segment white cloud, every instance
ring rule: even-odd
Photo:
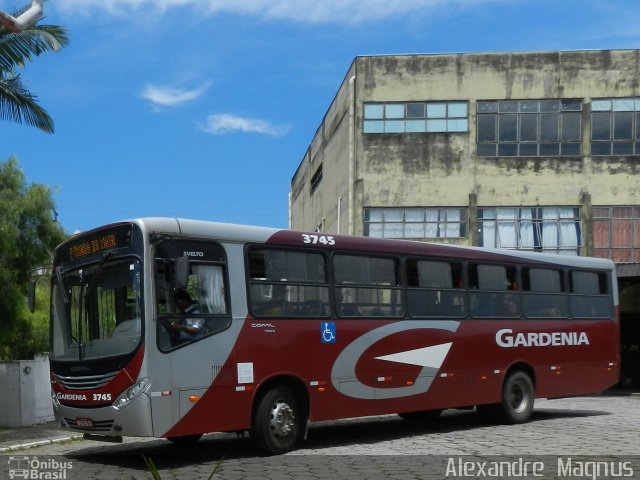
[[[188,7],[201,15],[211,15],[219,13],[226,13],[258,16],[263,18],[287,20],[305,23],[350,23],[383,19],[389,17],[415,13],[436,8],[440,9],[452,6],[473,6],[478,4],[507,2],[513,0],[320,0],[246,0],[240,1],[218,0],[57,0],[54,7],[52,2],[50,8],[58,8],[64,10],[67,14],[104,12],[114,15],[138,17],[150,13],[161,13],[180,7]]]
[[[196,100],[204,94],[209,87],[209,84],[205,84],[195,89],[190,90],[171,87],[148,84],[141,94],[142,97],[148,100],[157,106],[162,106],[175,107]]]
[[[264,120],[258,119],[247,118],[229,114],[214,114],[208,116],[205,123],[200,125],[201,129],[206,132],[215,135],[239,132],[263,134],[273,136],[283,136],[287,134],[291,126],[281,125],[273,125]]]

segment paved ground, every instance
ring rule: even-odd
[[[497,476],[522,478],[522,468],[527,469],[528,478],[635,478],[640,479],[640,395],[618,395],[556,400],[537,400],[532,421],[522,425],[506,426],[487,423],[473,411],[447,411],[439,421],[428,425],[416,425],[391,416],[316,424],[311,428],[308,440],[292,453],[276,457],[259,457],[249,440],[230,434],[208,435],[191,447],[177,446],[164,440],[148,439],[126,439],[124,444],[105,444],[70,438],[69,433],[53,429],[51,424],[23,429],[0,430],[0,452],[7,460],[0,459],[0,480],[30,462],[40,472],[64,471],[66,479],[152,478],[143,458],[154,460],[162,478],[202,478],[229,479],[260,478],[274,479],[411,478],[486,478],[493,461],[503,461],[502,468],[512,468]],[[543,477],[531,475],[537,461],[543,466]]]

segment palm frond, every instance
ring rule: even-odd
[[[23,85],[20,75],[16,74],[12,74],[7,76],[0,76],[0,120],[8,120],[29,125],[37,128],[47,133],[54,133],[54,123],[52,119],[44,109],[38,105],[36,97],[29,92]]]
[[[0,70],[9,71],[17,67],[23,67],[27,61],[31,61],[35,57],[47,52],[57,52],[69,44],[69,39],[67,30],[63,27],[51,25],[35,25],[20,32],[13,32],[3,27],[0,27]]]

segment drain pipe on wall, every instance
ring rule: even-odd
[[[354,74],[349,80],[350,95],[349,118],[349,156],[348,197],[348,235],[354,235],[354,214],[355,190],[354,186],[355,178],[355,142],[354,138],[355,134],[355,104],[355,81],[356,77]]]

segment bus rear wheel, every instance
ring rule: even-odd
[[[529,420],[533,411],[535,396],[533,383],[529,375],[521,371],[517,371],[510,375],[505,382],[503,389],[502,412],[503,419],[505,423],[514,424],[522,423]]]
[[[297,400],[291,389],[285,386],[277,386],[267,391],[259,401],[254,417],[251,435],[258,448],[268,454],[281,454],[293,450],[300,432],[301,418]]]
[[[482,416],[508,424],[516,424],[523,423],[529,420],[533,411],[535,396],[534,386],[530,376],[526,373],[522,371],[515,371],[507,377],[503,385],[501,403],[486,405],[478,405],[477,410]]]

